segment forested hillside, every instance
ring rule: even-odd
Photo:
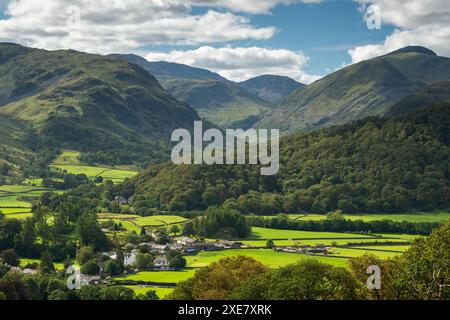
[[[198,209],[222,203],[246,213],[272,214],[282,212],[292,213],[302,211],[327,212],[338,208],[348,212],[383,212],[414,210],[431,210],[450,207],[450,104],[437,107],[431,107],[413,113],[405,117],[388,119],[368,118],[348,125],[330,128],[307,134],[294,134],[286,137],[280,142],[281,164],[280,174],[272,177],[261,177],[257,167],[237,166],[178,166],[163,164],[152,167],[124,186],[124,193],[128,195],[135,193],[137,206],[151,206],[174,210]]]

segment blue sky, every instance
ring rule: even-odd
[[[72,49],[99,54],[120,53],[136,53],[152,61],[162,60],[181,63],[212,70],[232,80],[241,81],[263,74],[276,74],[289,76],[305,83],[310,83],[342,66],[379,56],[408,45],[423,45],[444,56],[450,56],[450,7],[447,0],[408,0],[407,7],[404,0],[315,0],[308,4],[311,0],[136,0],[95,0],[0,0],[0,12],[10,3],[10,15],[0,14],[0,40],[51,50],[60,49]],[[376,6],[380,10],[382,22],[381,29],[370,30],[367,26],[361,4]]]
[[[330,0],[317,4],[310,4],[300,3],[289,5],[279,5],[272,9],[270,14],[246,14],[253,26],[262,27],[275,26],[279,31],[269,40],[253,40],[231,41],[227,44],[237,46],[260,46],[270,48],[281,48],[296,51],[303,51],[310,59],[304,69],[307,73],[323,75],[328,74],[342,65],[351,63],[351,58],[347,51],[353,47],[383,43],[385,39],[395,28],[391,25],[385,24],[378,30],[372,30],[368,29],[362,13],[358,10],[359,4],[350,0],[343,0],[337,1]],[[142,48],[167,52],[171,50],[195,49],[197,46],[183,46],[149,45]],[[206,12],[209,8],[197,8],[192,11],[199,14]],[[221,45],[211,44],[216,48]]]

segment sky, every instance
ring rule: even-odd
[[[447,0],[181,0],[0,0],[0,41],[13,42],[32,47],[47,49],[72,49],[100,54],[119,53],[136,53],[152,61],[162,60],[181,63],[212,70],[231,80],[240,81],[263,74],[285,75],[305,83],[310,83],[344,66],[381,55],[408,45],[423,45],[444,56],[450,56],[450,7]]]

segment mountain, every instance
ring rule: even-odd
[[[121,55],[121,57],[142,67],[156,77],[164,88],[178,99],[187,103],[198,111],[201,116],[210,121],[223,128],[249,128],[271,109],[272,104],[252,94],[241,88],[239,84],[228,80],[215,73],[203,69],[195,68],[185,65],[166,62],[151,62],[141,57],[134,55]]]
[[[392,212],[447,209],[450,204],[450,104],[430,106],[401,117],[388,118],[370,117],[345,125],[326,128],[312,132],[287,134],[280,141],[280,172],[274,176],[261,176],[259,166],[239,165],[190,166],[186,165],[177,166],[170,163],[153,165],[125,184],[124,191],[141,199],[143,203],[158,204],[164,210],[176,210],[203,209],[213,205],[222,205],[239,210],[243,213],[262,214],[313,212],[325,213],[339,209],[348,212]]]
[[[131,62],[139,65],[144,68],[153,75],[159,79],[168,78],[172,79],[173,78],[196,79],[199,80],[210,80],[229,81],[218,74],[205,69],[197,68],[186,65],[176,63],[172,63],[163,61],[155,62],[151,62],[139,56],[131,54],[126,55],[119,55]]]
[[[256,125],[256,127],[267,128],[278,128],[284,131],[309,131],[324,127],[346,123],[369,116],[386,114],[397,103],[406,96],[414,93],[418,90],[438,81],[450,80],[450,58],[440,57],[430,50],[422,47],[407,47],[384,56],[379,57],[352,65],[333,73],[322,79],[302,89],[295,92],[283,102],[279,108],[275,109]]]
[[[261,75],[263,76],[256,77],[243,82],[239,83],[242,88],[264,100],[277,104],[290,95],[295,91],[306,86],[288,77],[283,76],[271,75]]]
[[[200,119],[196,111],[167,93],[153,76],[140,67],[121,59],[72,51],[50,51],[27,48],[15,44],[1,43],[0,48],[0,117],[22,122],[33,131],[34,146],[36,150],[44,148],[63,148],[79,150],[107,163],[133,163],[137,161],[154,161],[169,158],[171,132],[177,128],[191,128],[194,121]],[[22,141],[26,145],[30,141]]]
[[[402,99],[395,105],[391,109],[386,116],[400,116],[431,105],[439,105],[447,103],[450,103],[450,81],[440,81],[419,89],[412,94],[408,95]]]

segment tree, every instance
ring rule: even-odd
[[[77,220],[76,231],[79,239],[82,244],[86,246],[92,246],[96,250],[108,250],[111,246],[106,236],[102,231],[94,215],[88,214],[84,214]]]
[[[230,295],[231,299],[244,300],[347,300],[352,300],[356,298],[358,285],[352,274],[345,269],[336,267],[313,260],[307,260],[275,270],[272,270],[258,277],[250,279],[237,289]]]
[[[270,239],[268,241],[267,239],[266,246],[269,248],[274,248],[275,246],[274,241]]]
[[[121,265],[115,260],[111,260],[113,259],[106,261],[105,265],[104,266],[104,273],[109,276],[115,276],[121,274],[123,271]]]
[[[136,298],[138,299],[136,300],[159,300],[159,298],[155,291],[153,290],[149,290],[143,294],[139,294]]]
[[[191,221],[189,221],[184,224],[184,225],[182,233],[185,236],[191,236],[195,234],[195,232],[193,224]]]
[[[19,258],[14,249],[7,249],[9,250],[5,250],[0,253],[0,259],[2,262],[11,266],[18,266],[20,265],[20,261]]]
[[[100,272],[100,268],[94,260],[90,260],[83,265],[82,266],[80,270],[82,274],[90,275],[95,276],[93,275],[98,275]]]
[[[168,231],[171,235],[172,234],[176,236],[179,232],[180,234],[180,229],[177,225],[173,225],[169,227]]]
[[[411,299],[407,289],[402,281],[398,281],[402,276],[404,265],[404,260],[400,257],[392,259],[383,260],[373,255],[366,255],[354,258],[349,261],[349,266],[350,270],[354,276],[360,283],[359,298],[373,300],[396,300]],[[367,271],[370,266],[377,266],[380,268],[382,283],[380,290],[368,290],[366,283],[368,276]]]
[[[411,247],[404,255],[405,264],[402,275],[404,279],[408,284],[413,298],[420,299],[450,299],[450,219],[439,228],[433,231],[428,238],[415,240]]]
[[[80,296],[81,300],[101,300],[101,287],[99,286],[93,286],[87,285],[89,286],[82,286],[80,290]]]
[[[67,292],[66,292],[62,290],[58,289],[56,290],[51,292],[48,297],[48,300],[68,300],[68,296]]]
[[[53,263],[52,258],[50,254],[46,249],[42,254],[40,264],[40,268],[42,272],[47,273],[54,272],[55,270],[54,264]]]
[[[168,298],[175,300],[223,300],[227,299],[231,292],[247,280],[267,272],[268,268],[263,265],[259,262],[249,257],[238,256],[238,257],[225,258],[213,263],[207,267],[198,270],[193,278],[179,283],[176,289],[172,292]]]
[[[181,253],[180,255],[177,255],[169,260],[169,268],[172,269],[181,269],[185,267],[186,265],[186,259],[182,257]]]
[[[94,258],[94,251],[92,247],[88,246],[83,246],[85,247],[82,247],[77,251],[76,258],[79,264],[82,265],[83,265]]]
[[[112,287],[106,287],[101,289],[100,294],[101,299],[110,301],[113,300],[132,300],[135,298],[135,294],[133,290],[131,289],[120,286],[114,286]]]
[[[250,233],[250,229],[244,216],[236,210],[219,207],[209,207],[207,210],[205,215],[197,218],[193,221],[195,233],[205,237],[212,237],[219,236],[223,238],[244,238]]]
[[[138,253],[136,257],[136,268],[140,270],[150,269],[153,268],[154,264],[154,259],[152,255],[147,253]]]

